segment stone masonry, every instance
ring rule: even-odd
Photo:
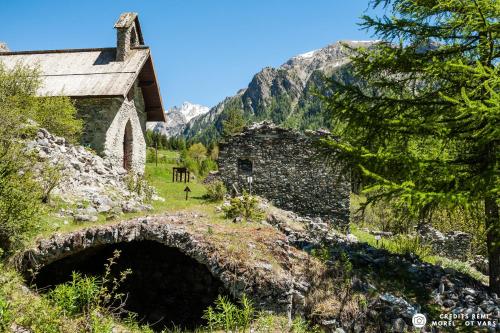
[[[323,217],[338,226],[345,226],[349,221],[349,205],[350,183],[346,176],[341,174],[340,164],[331,161],[327,161],[320,151],[317,141],[330,133],[324,132],[308,132],[304,134],[281,128],[267,122],[262,122],[245,129],[243,133],[233,136],[220,145],[219,168],[221,178],[230,191],[236,189],[240,192],[243,190],[250,191],[247,177],[252,176],[252,192],[268,199],[275,205],[281,208],[293,211],[302,215],[314,217]]]
[[[127,151],[124,146],[124,139],[127,128],[130,128],[130,137],[126,144],[130,146],[129,153],[129,164],[126,168],[139,173],[143,173],[145,164],[146,150],[145,134],[146,114],[144,110],[144,101],[141,91],[135,83],[134,95],[131,99],[119,97],[109,98],[82,99],[76,101],[79,116],[84,120],[84,131],[82,141],[83,145],[90,147],[106,159],[115,165],[120,166],[124,166],[124,155]]]
[[[18,64],[39,69],[40,83],[35,95],[45,97],[66,96],[72,99],[78,112],[78,117],[83,120],[84,128],[81,144],[93,150],[108,163],[112,164],[115,168],[122,168],[133,174],[143,174],[146,160],[146,144],[145,139],[146,121],[165,122],[164,109],[149,47],[145,45],[137,13],[122,13],[114,26],[117,32],[116,47],[100,48],[22,51],[9,51],[5,43],[0,42],[0,64],[7,69],[12,69]]]
[[[425,242],[431,246],[434,252],[440,255],[451,259],[466,260],[470,254],[471,250],[471,245],[472,235],[458,231],[452,231],[445,234],[442,233],[438,230],[429,225],[423,225],[418,230],[419,234]]]

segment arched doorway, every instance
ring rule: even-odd
[[[132,165],[133,145],[133,141],[132,126],[130,120],[129,120],[126,125],[124,133],[123,144],[123,165],[124,169],[128,170],[128,171],[132,169]]]

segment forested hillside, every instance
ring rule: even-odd
[[[368,47],[376,43],[367,41],[347,41],[335,43],[324,48],[293,57],[281,66],[277,68],[266,67],[254,76],[247,88],[239,91],[235,96],[229,97],[214,107],[206,114],[194,119],[188,125],[183,135],[189,139],[199,140],[206,144],[210,143],[222,136],[223,128],[223,123],[231,112],[240,113],[246,123],[265,120],[271,120],[276,124],[291,128],[303,129],[314,129],[330,126],[324,115],[324,107],[315,93],[324,91],[324,77],[347,83],[353,79],[349,67],[349,57],[352,53],[349,47]]]

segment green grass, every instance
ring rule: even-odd
[[[116,223],[139,216],[189,212],[200,214],[200,218],[193,223],[189,222],[184,225],[192,232],[202,236],[232,262],[252,263],[250,262],[267,263],[280,275],[284,265],[270,246],[277,236],[276,230],[256,222],[235,223],[225,218],[223,213],[216,213],[216,208],[221,202],[211,202],[204,199],[206,188],[197,177],[188,183],[172,182],[172,169],[179,153],[168,151],[159,151],[159,163],[146,163],[145,176],[148,182],[164,200],[151,202],[154,211],[120,215],[117,219],[107,221],[105,215],[100,215],[97,222],[74,223],[71,216],[59,217],[55,214],[62,208],[75,208],[55,198],[42,219],[44,230],[38,237],[47,237],[57,232],[67,232],[95,225]],[[21,286],[22,282],[20,275],[11,269],[6,272],[0,272],[0,302],[3,298],[8,302],[9,310],[12,315],[6,324],[10,325],[13,321],[27,328],[35,328],[34,332],[81,332],[83,324],[89,324],[88,318],[79,314],[71,315],[64,312],[60,304],[55,304],[45,296],[32,293],[23,296]],[[90,317],[92,324],[100,327],[96,332],[107,332],[110,325],[126,329],[131,332],[152,333],[147,327],[142,327],[134,320],[129,321],[108,317]],[[277,332],[287,325],[287,318],[258,313],[251,324],[264,332]],[[310,332],[306,322],[297,320],[293,324],[293,332]],[[186,200],[184,189],[187,185],[191,189],[188,200]],[[2,280],[12,281],[10,285],[2,287]],[[209,332],[204,328],[199,328],[196,332]],[[7,308],[0,303],[0,312]],[[179,329],[173,329],[172,332],[184,332]],[[16,278],[12,278],[7,274],[13,274]],[[0,261],[0,271],[3,266]],[[248,251],[251,243],[252,250]],[[40,313],[48,315],[38,315]]]
[[[420,256],[420,260],[432,264],[441,266],[444,268],[450,268],[469,276],[481,282],[486,285],[488,284],[488,277],[462,261],[458,260],[453,260],[439,256],[433,255],[426,255],[424,256]],[[368,243],[370,246],[381,249],[385,249],[391,253],[404,255],[399,244],[390,238],[383,238],[377,241],[374,235],[360,229],[355,224],[351,224],[351,232],[357,237],[360,242]]]
[[[36,236],[47,237],[56,232],[68,232],[95,225],[115,223],[146,215],[154,215],[164,213],[170,213],[186,211],[197,211],[205,214],[215,219],[215,207],[217,203],[208,202],[203,197],[206,193],[205,187],[198,178],[193,179],[188,183],[172,182],[172,168],[178,165],[172,163],[179,158],[179,153],[175,151],[158,150],[158,163],[146,163],[145,172],[145,176],[149,184],[155,188],[157,193],[163,200],[152,201],[151,203],[153,210],[148,212],[128,213],[121,214],[115,219],[107,221],[105,214],[99,214],[97,222],[89,222],[75,223],[70,215],[61,217],[56,214],[62,209],[76,208],[56,198],[52,199],[51,205],[46,207],[46,211],[41,218],[41,232]],[[187,200],[184,190],[187,186],[191,190]]]
[[[198,179],[191,180],[189,183],[172,182],[172,168],[176,166],[175,164],[168,164],[158,163],[157,167],[154,163],[147,163],[145,175],[148,183],[156,189],[159,196],[166,200],[164,201],[154,201],[152,204],[155,212],[164,212],[182,210],[189,208],[193,208],[204,209],[205,206],[209,205],[203,197],[207,193],[204,185],[200,183]],[[184,190],[187,186],[191,191],[188,200],[186,200],[186,194]]]

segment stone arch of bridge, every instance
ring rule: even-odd
[[[121,273],[130,268],[131,273],[124,281],[117,292],[124,294],[125,305],[123,309],[137,314],[139,319],[156,330],[160,331],[173,325],[193,329],[203,324],[202,316],[205,309],[214,303],[218,295],[230,295],[221,280],[210,273],[207,267],[183,253],[177,248],[167,246],[156,241],[141,240],[139,241],[123,242],[94,246],[55,261],[40,268],[33,280],[33,284],[40,290],[50,290],[56,285],[70,281],[73,272],[78,272],[86,276],[102,276],[104,272],[104,266],[117,250],[121,253],[115,264],[111,268],[111,278],[119,278]]]
[[[28,282],[33,282],[38,288],[51,287],[57,284],[69,280],[72,270],[87,272],[91,274],[102,269],[106,260],[111,256],[114,250],[122,250],[121,258],[127,259],[118,265],[115,272],[129,268],[136,273],[146,272],[141,276],[131,277],[132,286],[128,285],[126,292],[134,292],[140,295],[131,311],[141,308],[147,309],[147,303],[156,304],[152,309],[138,314],[140,318],[151,323],[158,321],[155,329],[160,329],[172,323],[189,328],[200,324],[200,311],[212,302],[217,295],[225,294],[236,300],[245,294],[253,300],[257,309],[279,313],[290,312],[290,293],[292,280],[289,272],[274,273],[261,266],[243,262],[236,264],[234,260],[216,248],[200,234],[189,230],[177,215],[141,218],[115,224],[99,225],[67,233],[56,234],[49,238],[39,240],[34,247],[26,250],[16,257],[15,264]],[[164,303],[155,303],[145,296],[154,292],[158,287]],[[174,311],[174,307],[179,310],[174,316],[168,317],[164,312]],[[179,315],[183,312],[193,312],[193,316]],[[195,304],[194,299],[202,300],[199,306]],[[179,292],[170,286],[179,286]],[[32,272],[38,272],[33,278]]]

